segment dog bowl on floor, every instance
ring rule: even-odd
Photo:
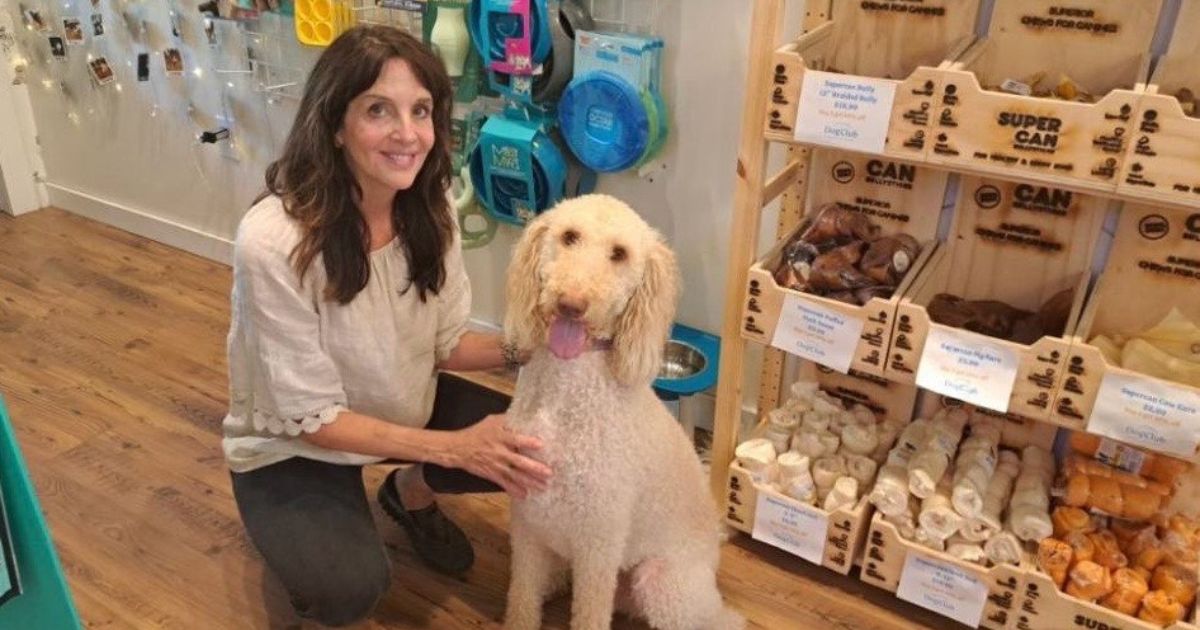
[[[659,397],[665,400],[670,400],[689,395],[711,388],[716,380],[719,357],[719,338],[681,324],[675,324],[664,351],[663,364],[653,386]]]

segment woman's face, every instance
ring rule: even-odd
[[[366,199],[391,200],[397,191],[411,187],[434,143],[433,103],[431,94],[420,82],[404,60],[393,58],[385,63],[375,83],[351,101],[336,139],[343,148],[348,164]]]

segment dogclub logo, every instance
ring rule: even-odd
[[[1015,129],[1012,135],[1012,145],[1013,149],[1046,153],[1053,153],[1057,149],[1063,123],[1062,119],[1049,116],[1041,116],[1019,112],[1004,111],[998,114],[997,123],[1001,128],[1010,128]]]

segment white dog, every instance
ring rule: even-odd
[[[724,606],[715,581],[719,557],[719,526],[715,506],[690,440],[649,387],[660,365],[678,294],[678,273],[673,255],[660,236],[629,207],[609,196],[591,195],[568,200],[528,224],[508,272],[505,328],[508,339],[533,355],[521,373],[508,417],[513,430],[542,438],[544,449],[530,454],[546,463],[555,471],[548,490],[512,504],[512,577],[505,625],[512,630],[541,628],[543,602],[570,577],[573,584],[572,629],[609,628],[615,604],[662,630],[739,629],[742,618]]]

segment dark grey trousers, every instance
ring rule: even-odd
[[[331,626],[345,626],[369,616],[390,585],[390,563],[369,509],[360,466],[344,466],[297,457],[249,472],[232,474],[233,493],[249,537],[289,594],[298,615]],[[509,406],[507,397],[480,388],[445,374],[439,378],[434,410],[427,428],[437,430],[455,430],[474,424],[490,413],[501,413]],[[424,468],[425,480],[435,492],[450,494],[500,491],[493,483],[462,471],[427,464]]]

